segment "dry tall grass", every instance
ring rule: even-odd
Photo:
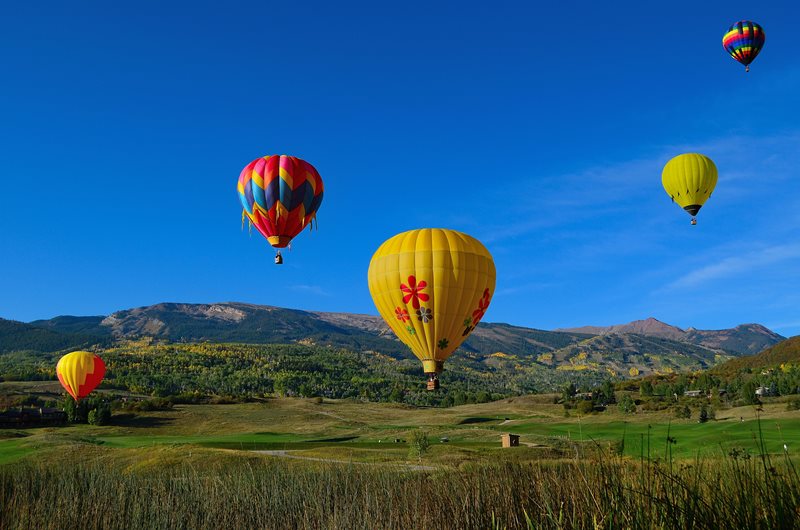
[[[800,527],[800,479],[789,458],[735,456],[720,460],[697,461],[689,465],[626,460],[615,457],[589,461],[475,466],[470,469],[429,473],[383,467],[292,464],[271,459],[242,459],[241,463],[199,468],[181,464],[153,471],[127,473],[96,465],[69,466],[20,464],[0,470],[0,528],[58,529],[109,528],[185,529],[322,528],[338,529],[487,528],[626,528],[791,529]]]

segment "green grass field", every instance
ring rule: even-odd
[[[366,462],[407,461],[408,446],[403,442],[418,428],[428,433],[433,448],[427,458],[434,465],[455,465],[487,459],[540,459],[547,448],[559,448],[566,455],[572,454],[567,447],[615,446],[630,457],[666,457],[668,448],[674,458],[724,455],[733,448],[743,448],[755,454],[763,448],[769,453],[782,454],[785,443],[791,457],[800,449],[800,412],[786,412],[782,403],[767,404],[758,416],[752,407],[719,411],[717,420],[701,424],[694,420],[676,420],[659,413],[620,414],[612,406],[605,413],[565,417],[561,406],[552,404],[552,396],[526,396],[484,404],[447,408],[416,408],[400,405],[305,399],[274,399],[259,403],[223,405],[177,405],[174,410],[115,415],[113,425],[100,427],[81,425],[56,428],[35,428],[3,433],[5,437],[0,439],[0,463],[39,457],[69,447],[99,453],[158,447],[173,449],[176,455],[196,449],[248,451],[289,451],[294,454]],[[506,432],[520,434],[522,447],[509,450],[500,449],[500,434]]]
[[[0,519],[7,528],[43,528],[86,527],[109,528],[481,528],[675,528],[797,528],[800,524],[800,484],[794,452],[800,445],[800,412],[787,412],[783,403],[767,403],[760,412],[750,408],[719,410],[717,420],[703,424],[658,413],[620,414],[612,406],[604,413],[567,417],[551,396],[527,396],[484,404],[441,409],[314,399],[273,399],[258,403],[223,405],[181,405],[165,411],[116,414],[110,426],[79,425],[2,431],[0,441]],[[408,439],[420,429],[428,433],[432,446],[420,461],[409,454]],[[500,448],[500,433],[519,433],[522,446],[510,449]],[[668,429],[674,458],[664,462]]]

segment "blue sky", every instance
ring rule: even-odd
[[[800,58],[796,51],[797,2],[728,2],[606,3],[536,6],[529,2],[440,3],[254,2],[27,3],[6,7],[0,25],[0,317],[26,321],[63,314],[97,314],[164,301],[198,302],[241,301],[305,309],[377,314],[365,283],[369,259],[381,242],[400,231],[427,226],[457,228],[482,240],[495,257],[499,283],[486,320],[548,329],[589,324],[606,325],[652,316],[679,326],[715,329],[758,321],[787,336],[800,334]],[[300,234],[282,267],[272,265],[273,252],[257,233],[242,232],[235,183],[241,168],[257,156],[279,153],[296,155],[316,165],[327,186],[317,232]],[[694,226],[661,189],[660,170],[670,157],[691,150],[713,157],[720,171],[719,185]],[[748,74],[721,49],[721,36],[730,24],[745,17],[764,25],[768,42]]]

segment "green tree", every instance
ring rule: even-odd
[[[420,461],[427,452],[429,450],[430,444],[426,431],[416,430],[411,433],[410,442],[409,453],[412,458],[415,457]]]
[[[88,423],[92,425],[97,425],[101,426],[110,423],[111,415],[111,407],[109,403],[100,403],[88,413]]]
[[[480,391],[476,394],[475,399],[476,403],[487,403],[491,401],[491,397],[489,393],[485,391]]]
[[[654,389],[652,384],[649,380],[645,380],[640,383],[640,396],[651,397],[654,393]]]
[[[453,395],[453,404],[454,406],[458,406],[466,404],[466,396],[464,392],[458,391],[460,392],[454,392]]]
[[[614,385],[612,381],[606,380],[601,386],[599,392],[599,396],[601,404],[611,404],[616,403],[616,399],[614,390]]]
[[[691,416],[691,409],[686,405],[678,405],[675,409],[675,417],[681,419],[689,419]]]
[[[702,405],[700,410],[699,417],[699,423],[704,423],[708,421],[709,419],[709,415],[707,407],[704,405]]]
[[[621,412],[628,414],[635,413],[637,408],[635,403],[633,399],[628,394],[624,394],[619,403],[618,407]]]
[[[399,403],[403,401],[403,391],[399,386],[395,386],[392,390],[388,397],[388,401]]]
[[[759,400],[755,393],[755,392],[759,385],[757,381],[753,378],[744,383],[741,388],[739,393],[740,397],[745,404],[749,405],[758,404]]]
[[[87,423],[89,411],[88,401],[84,399],[76,404],[75,400],[71,397],[67,396],[62,403],[62,409],[66,413],[68,422],[71,423]]]
[[[578,413],[582,415],[588,414],[592,412],[594,408],[594,403],[590,400],[579,400],[576,407]]]
[[[565,402],[571,399],[576,395],[577,391],[575,386],[571,381],[563,386],[562,391],[562,398]]]

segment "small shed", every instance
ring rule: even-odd
[[[516,447],[520,446],[519,445],[519,435],[511,434],[512,433],[501,434],[502,448]]]

